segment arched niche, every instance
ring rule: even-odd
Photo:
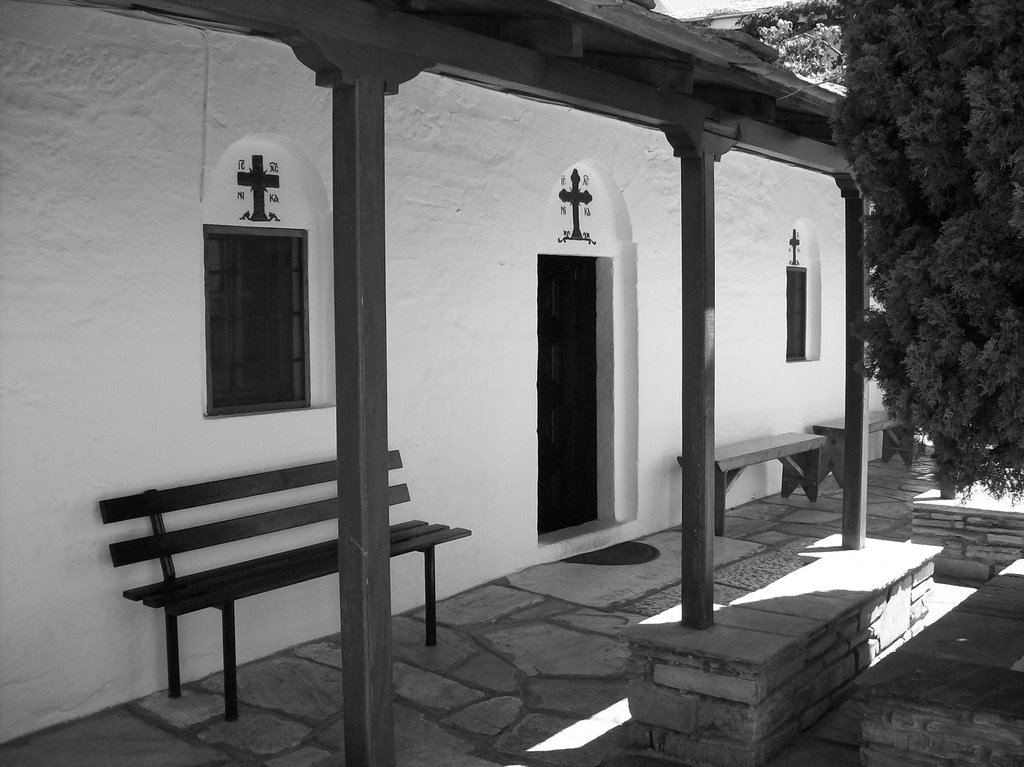
[[[310,389],[311,407],[333,406],[335,397],[332,231],[332,218],[322,174],[294,141],[276,134],[250,134],[234,142],[221,154],[207,178],[202,201],[202,221],[204,225],[256,228],[278,228],[306,230]],[[270,179],[268,187],[261,192],[263,216],[254,216],[258,191],[240,182],[240,174],[250,174],[260,169]]]
[[[821,317],[822,313],[821,294],[821,265],[819,239],[815,225],[809,218],[799,218],[792,226],[798,240],[797,257],[800,265],[807,269],[806,340],[805,360],[810,361],[819,360],[821,356]]]
[[[594,160],[579,160],[555,174],[546,197],[536,247],[538,255],[592,257],[596,259],[597,357],[597,434],[598,468],[597,475],[598,519],[593,523],[570,529],[576,536],[637,518],[637,450],[638,414],[636,250],[626,203],[610,171]],[[550,541],[565,538],[552,532]],[[549,536],[541,536],[541,543],[548,542]]]

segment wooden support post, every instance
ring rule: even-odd
[[[337,435],[342,672],[346,764],[370,767],[393,767],[395,763],[391,660],[391,620],[388,493],[387,395],[384,194],[384,80],[361,76],[334,83],[333,98],[334,279],[335,301],[335,358],[337,382]]]
[[[718,140],[692,129],[665,132],[681,165],[682,363],[682,425],[680,462],[682,475],[682,626],[703,629],[713,625],[713,554],[715,522],[714,406],[715,402],[714,335],[715,329],[714,162],[727,147],[720,146]]]
[[[845,424],[842,538],[844,549],[860,549],[865,546],[867,521],[867,483],[869,404],[867,381],[864,373],[865,353],[862,331],[863,319],[868,306],[866,273],[862,251],[864,202],[852,177],[844,175],[835,177],[845,202],[846,234],[846,335]]]

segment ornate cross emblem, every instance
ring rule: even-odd
[[[797,230],[794,229],[792,237],[788,243],[792,250],[792,260],[790,265],[798,266],[797,249],[800,244],[800,241]]]
[[[593,199],[589,191],[580,189],[581,177],[577,169],[573,169],[570,177],[571,183],[571,190],[562,189],[559,193],[559,198],[562,202],[567,203],[572,207],[573,227],[572,231],[564,230],[564,236],[558,239],[559,244],[570,240],[585,241],[591,244],[597,244],[590,236],[590,232],[582,232],[580,228],[580,205],[590,205]],[[589,210],[584,211],[589,215]]]
[[[279,189],[279,175],[275,174],[278,169],[275,162],[270,163],[270,173],[264,172],[263,155],[253,155],[250,169],[246,172],[244,159],[239,161],[239,171],[237,175],[237,182],[239,186],[249,187],[252,193],[253,203],[253,209],[251,213],[247,211],[241,216],[239,220],[262,221],[277,221],[281,220],[272,212],[267,213],[265,209],[265,196],[268,189]],[[277,196],[271,193],[270,198],[272,202],[277,202]],[[240,199],[244,199],[244,192],[239,192]]]

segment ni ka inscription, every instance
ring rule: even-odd
[[[563,230],[563,236],[557,240],[560,244],[569,241],[584,241],[593,245],[597,244],[591,237],[589,231],[582,231],[580,224],[581,206],[585,217],[592,215],[588,206],[593,200],[591,193],[585,189],[581,189],[581,182],[585,188],[589,183],[589,176],[581,177],[577,169],[573,169],[569,179],[571,183],[570,189],[563,188],[559,193],[559,199],[572,208],[572,230]],[[561,205],[561,215],[567,215],[568,211],[566,205]],[[566,181],[564,175],[561,180],[564,187]]]
[[[268,170],[264,170],[264,159],[262,155],[252,155],[250,168],[246,171],[245,160],[238,160],[237,185],[250,188],[253,202],[252,212],[246,211],[239,219],[258,222],[275,221],[281,221],[275,213],[266,211],[266,202],[277,203],[279,199],[277,194],[269,191],[280,187],[279,166],[277,162],[268,162]],[[245,200],[245,191],[238,191],[238,199]]]

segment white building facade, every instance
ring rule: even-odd
[[[0,742],[165,688],[162,616],[121,597],[121,590],[160,578],[154,564],[112,569],[106,547],[121,534],[101,525],[97,503],[103,498],[332,458],[335,447],[331,241],[331,95],[283,44],[138,16],[0,0],[0,557]],[[402,451],[413,502],[407,514],[469,528],[474,535],[438,551],[439,598],[524,568],[670,527],[679,523],[680,318],[679,164],[661,133],[424,74],[405,84],[387,102],[387,263],[390,444]],[[843,203],[833,179],[731,151],[717,164],[716,439],[720,444],[809,426],[843,414]],[[204,227],[290,228],[306,233],[310,406],[271,412],[210,416],[204,288]],[[538,262],[559,255],[592,259],[596,274],[597,504],[588,522],[538,533]],[[338,630],[337,579],[326,578],[242,601],[237,608],[240,663]],[[796,229],[797,258],[808,267],[808,360],[786,361],[786,272]],[[182,665],[187,681],[221,668],[219,617],[207,610],[182,621]],[[392,606],[397,613],[421,604],[422,574],[418,556],[392,559]],[[751,468],[729,493],[728,506],[779,491],[779,465]],[[259,155],[278,182],[263,198],[269,222],[251,222],[254,190],[237,182]],[[590,202],[567,203],[575,170]]]

